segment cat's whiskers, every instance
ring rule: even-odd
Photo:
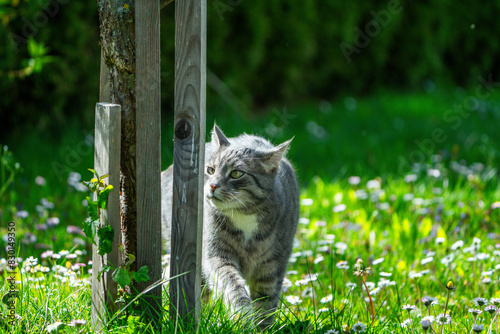
[[[243,201],[236,197],[238,196],[235,196],[237,195],[231,194],[235,200],[239,201],[243,206],[243,208],[249,216],[250,215],[252,214],[252,213],[250,209]],[[251,206],[255,207],[257,206],[253,205]],[[237,193],[238,195],[238,192]]]

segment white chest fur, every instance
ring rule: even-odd
[[[244,235],[247,240],[251,238],[254,234],[258,228],[258,218],[257,214],[249,215],[245,215],[240,213],[236,211],[232,212],[230,211],[225,214],[230,218],[234,225],[234,227],[242,231]]]

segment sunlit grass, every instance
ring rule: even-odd
[[[347,326],[352,332],[381,333],[423,333],[427,320],[431,323],[428,332],[463,333],[479,330],[481,324],[486,332],[497,333],[499,300],[500,246],[498,224],[500,213],[499,191],[496,178],[482,180],[479,174],[463,175],[442,164],[399,178],[365,179],[361,177],[352,177],[328,184],[317,177],[302,194],[299,229],[284,286],[281,305],[272,332],[346,333]],[[38,258],[19,259],[20,272],[16,277],[20,294],[16,306],[18,331],[35,332],[57,322],[67,324],[66,331],[90,331],[90,281],[88,257],[83,244],[76,244],[72,250],[46,251]],[[253,332],[252,328],[230,320],[220,302],[205,306],[203,332]],[[360,259],[363,263],[367,276],[355,276],[356,264]],[[29,216],[18,211],[13,219],[20,227]],[[49,227],[55,235],[64,233],[67,227],[56,225]],[[115,325],[118,330],[129,326],[124,315]],[[166,315],[164,327],[167,332],[176,331]],[[49,228],[31,231],[41,239]],[[441,326],[445,312],[450,322]],[[5,284],[0,291],[3,296],[8,291]],[[20,247],[34,247],[21,241]],[[432,305],[426,306],[426,299],[433,300]],[[451,281],[455,290],[446,289]],[[4,304],[1,313],[6,314],[7,310]],[[0,267],[7,269],[4,259]],[[20,234],[29,230],[21,227]],[[7,278],[7,270],[2,273]]]
[[[455,133],[441,121],[447,105],[456,99],[453,93],[444,98],[427,95],[405,96],[384,95],[362,99],[346,98],[336,103],[289,108],[289,124],[284,125],[277,119],[254,119],[247,123],[233,115],[216,121],[231,136],[245,131],[269,137],[276,143],[295,136],[290,156],[297,167],[302,186],[300,223],[283,289],[281,305],[270,333],[499,333],[500,273],[500,192],[497,165],[499,159],[498,132],[492,120],[500,114],[496,105],[490,100],[486,112],[473,115]],[[16,227],[16,254],[18,269],[15,279],[19,296],[16,300],[14,333],[39,333],[58,328],[60,333],[91,333],[90,244],[81,231],[86,212],[83,200],[87,194],[81,186],[81,176],[92,163],[91,141],[87,133],[71,127],[61,135],[64,146],[51,141],[46,143],[28,135],[13,149],[13,159],[3,163],[21,162],[21,171],[0,199],[0,243],[4,250],[8,240],[7,222],[14,222]],[[255,325],[232,319],[220,302],[204,300],[198,333],[257,333]],[[431,130],[442,125],[450,138],[427,156],[424,162],[399,168],[400,156],[407,160],[416,148],[415,139],[427,139]],[[149,331],[131,306],[113,321],[107,330],[114,333]],[[166,311],[161,322],[165,333],[193,333],[193,324],[181,323],[176,326]],[[7,252],[0,253],[0,297],[9,293]],[[169,165],[170,125],[163,133],[163,163]],[[9,328],[7,303],[0,303],[0,333]],[[53,162],[59,162],[68,167],[58,174]],[[164,290],[164,307],[168,309],[168,295]],[[80,148],[75,156],[67,147]]]

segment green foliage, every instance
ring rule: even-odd
[[[139,316],[129,315],[127,319],[127,325],[128,323],[127,332],[129,334],[134,334],[138,332],[138,328],[140,325],[141,321]]]
[[[143,266],[136,272],[132,272],[132,278],[137,282],[145,282],[149,280],[150,279],[148,275],[149,269],[147,266]]]
[[[21,168],[20,164],[14,160],[12,152],[8,148],[7,146],[3,146],[0,150],[0,200],[3,195],[9,187],[13,182],[16,175],[20,172]]]
[[[137,272],[130,269],[132,263],[134,263],[136,259],[135,255],[131,254],[128,254],[128,261],[124,264],[117,268],[115,270],[112,275],[113,280],[119,284],[123,287],[128,286],[133,280],[137,282],[146,282],[151,278],[148,276],[149,268],[146,266],[142,266]],[[132,299],[134,296],[127,296],[126,295],[127,299]],[[123,248],[121,245],[120,249],[123,253]]]
[[[400,89],[432,89],[434,84],[449,83],[466,87],[480,75],[499,72],[498,61],[500,46],[497,36],[500,28],[497,18],[500,4],[494,0],[478,5],[436,0],[423,2],[377,0],[349,2],[324,1],[320,2],[258,1],[237,1],[215,0],[208,3],[208,86],[214,88],[211,72],[226,84],[233,97],[247,107],[238,107],[233,103],[230,108],[253,110],[285,101],[289,104],[317,98],[329,99],[347,94],[359,95],[389,87]],[[0,104],[1,110],[17,110],[2,116],[5,127],[27,123],[58,129],[70,115],[89,126],[99,87],[99,41],[96,3],[41,1],[12,0],[0,4],[0,71],[5,80],[0,80],[0,90],[10,94],[3,94]],[[162,55],[162,103],[167,114],[172,110],[174,60],[174,5],[162,9],[161,41]],[[219,109],[231,99],[220,87],[207,93],[209,110]],[[365,47],[359,47],[360,31],[367,35],[366,26],[375,20],[379,32],[370,34]],[[357,49],[349,64],[341,48],[341,43],[346,43]],[[389,15],[387,24],[376,18],[389,11],[390,3],[396,3],[398,10]]]
[[[112,243],[114,236],[114,229],[109,225],[103,225],[101,219],[100,210],[104,210],[106,207],[109,194],[113,187],[112,185],[106,185],[103,180],[110,175],[108,174],[99,176],[93,168],[88,170],[97,176],[89,181],[83,181],[82,183],[92,192],[96,194],[97,200],[93,200],[90,196],[86,196],[87,204],[87,208],[89,217],[84,220],[84,228],[83,230],[87,237],[96,245],[95,239],[96,233],[99,240],[98,247],[98,254],[103,255],[108,254],[112,249]]]
[[[66,116],[72,114],[84,121],[87,117],[84,111],[93,109],[98,90],[99,66],[98,23],[96,19],[96,2],[84,3],[77,1],[39,0],[2,0],[0,4],[0,90],[7,92],[0,100],[0,110],[16,110],[2,115],[2,120],[6,128],[20,124],[35,125],[39,128],[49,128],[55,131],[65,124]],[[8,134],[2,131],[1,138],[5,139]],[[80,106],[75,110],[75,106]]]
[[[112,275],[112,279],[123,287],[130,285],[131,281],[131,280],[128,269],[124,267],[120,266],[114,271]]]
[[[112,244],[115,233],[113,228],[109,225],[107,225],[98,229],[97,234],[99,241],[98,250],[98,254],[100,255],[104,255],[110,253],[112,250]]]

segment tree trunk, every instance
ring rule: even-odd
[[[122,113],[121,120],[121,175],[120,179],[121,215],[121,227],[122,237],[125,254],[132,254],[137,255],[137,215],[136,194],[136,100],[135,87],[136,83],[135,76],[136,71],[135,16],[135,6],[134,1],[112,0],[98,0],[98,5],[100,32],[100,42],[105,63],[109,71],[110,103],[120,104]],[[134,262],[130,270],[136,270]],[[128,261],[127,256],[124,261]]]

